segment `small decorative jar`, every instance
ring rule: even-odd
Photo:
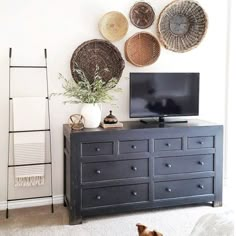
[[[112,112],[110,109],[110,114],[104,118],[104,124],[115,124],[119,121],[118,120],[113,114],[112,116]]]

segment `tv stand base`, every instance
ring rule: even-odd
[[[159,119],[141,119],[140,122],[146,124],[168,124],[183,123],[188,123],[188,121],[186,120],[165,120],[164,117],[159,117]]]

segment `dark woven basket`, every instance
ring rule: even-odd
[[[132,24],[137,27],[143,29],[150,27],[153,23],[154,22],[155,14],[153,9],[148,3],[144,2],[139,2],[135,4],[134,5],[130,11],[129,16]]]
[[[75,69],[79,69],[83,71],[86,77],[91,84],[94,80],[94,76],[97,65],[99,69],[99,74],[105,82],[109,81],[111,78],[115,78],[119,80],[122,74],[125,64],[120,52],[115,46],[108,41],[99,39],[95,39],[84,42],[80,45],[74,52],[72,56],[70,64],[72,76],[76,82],[81,79],[75,71]]]
[[[150,65],[154,63],[158,58],[160,54],[160,45],[156,37],[155,38],[152,34],[145,32],[139,32],[134,35],[127,40],[125,44],[125,54],[127,61],[128,61],[134,65],[140,67]]]
[[[206,33],[208,25],[208,22],[206,14],[202,8],[197,2],[190,0],[178,0],[174,1],[165,7],[161,13],[158,20],[157,31],[160,42],[165,48],[175,52],[185,52],[190,50],[198,46]]]

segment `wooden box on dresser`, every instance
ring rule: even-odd
[[[214,206],[222,206],[222,200],[223,133],[223,126],[197,120],[193,120],[186,123],[177,123],[161,125],[155,124],[144,124],[137,121],[131,121],[123,122],[124,128],[108,129],[85,129],[81,131],[72,131],[68,125],[64,125],[64,202],[69,208],[69,224],[77,224],[82,222],[82,217],[134,211],[144,209],[152,209],[167,206],[173,206],[197,203],[210,203]]]

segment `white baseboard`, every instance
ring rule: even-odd
[[[13,201],[8,203],[8,208],[11,209],[23,208],[32,207],[48,205],[50,205],[52,202],[51,198],[37,198],[33,199],[23,200]],[[53,196],[53,203],[56,204],[62,204],[63,202],[63,195],[55,195],[57,196]],[[0,210],[5,210],[7,206],[7,201],[4,201],[0,202]]]

